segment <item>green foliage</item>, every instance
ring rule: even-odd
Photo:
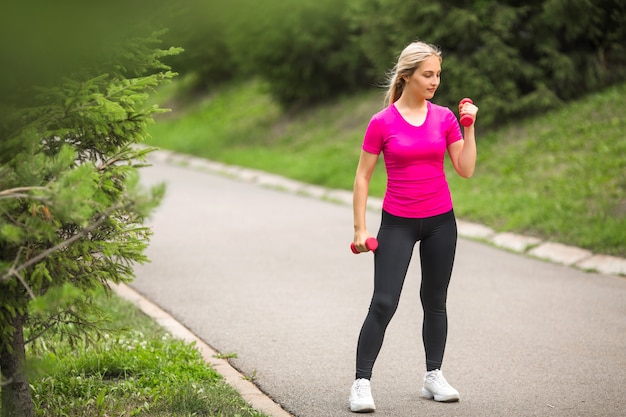
[[[437,94],[437,102],[455,107],[461,97],[470,96],[488,110],[481,119],[482,126],[502,125],[511,120],[541,113],[589,93],[626,79],[626,4],[620,0],[538,0],[529,2],[488,0],[474,1],[332,0],[268,1],[232,0],[227,3],[194,1],[188,8],[189,17],[173,23],[172,40],[182,39],[189,53],[180,57],[175,64],[183,71],[197,72],[200,85],[213,87],[217,82],[261,76],[275,101],[284,107],[291,108],[339,98],[344,94],[382,84],[400,52],[409,42],[418,39],[438,45],[444,53],[442,85]]]
[[[11,323],[16,314],[27,314],[29,298],[44,295],[49,290],[70,285],[86,293],[81,302],[88,303],[88,290],[108,283],[128,281],[132,276],[132,263],[147,261],[144,253],[151,231],[141,224],[163,196],[164,186],[158,186],[146,191],[139,186],[137,168],[141,167],[148,150],[134,146],[147,138],[146,129],[160,109],[145,104],[149,92],[175,75],[160,63],[160,57],[176,53],[177,49],[161,50],[154,46],[158,41],[155,36],[131,40],[117,51],[122,55],[131,53],[127,59],[111,57],[112,63],[98,68],[109,72],[94,75],[89,68],[82,72],[83,78],[68,78],[58,85],[39,89],[36,96],[37,106],[19,110],[4,118],[0,130],[0,264],[0,315],[1,343],[7,344],[13,332]],[[74,316],[78,322],[88,322],[82,315],[79,302],[63,304],[62,313],[53,309],[53,318]],[[44,318],[34,316],[41,327],[45,327]]]
[[[624,30],[625,4],[616,0],[606,0],[601,2],[552,0],[529,2],[484,0],[479,2],[405,2],[397,0],[370,0],[365,2],[355,1],[351,15],[353,24],[357,29],[357,42],[367,55],[376,73],[382,74],[395,63],[395,56],[408,42],[418,39],[440,46],[444,53],[442,86],[437,94],[437,102],[453,107],[461,97],[470,96],[490,112],[481,118],[481,126],[500,124],[517,117],[537,114],[626,77],[626,34]]]
[[[299,2],[274,0],[261,2],[245,2],[246,13],[240,19],[240,33],[232,35],[231,45],[246,72],[261,77],[268,82],[268,88],[274,98],[284,106],[311,104],[352,91],[361,86],[367,78],[361,69],[366,60],[357,48],[352,47],[350,30],[346,16],[346,2],[333,0],[308,0]]]
[[[241,75],[242,71],[240,64],[237,60],[237,52],[232,49],[229,44],[230,38],[228,34],[233,24],[233,18],[241,14],[231,5],[225,2],[215,1],[208,2],[204,0],[187,0],[181,8],[180,3],[170,5],[171,16],[167,24],[169,31],[163,36],[164,42],[179,45],[186,50],[185,54],[168,57],[164,61],[176,71],[185,74],[195,74],[192,90],[201,92],[217,86],[221,83]]]
[[[136,147],[146,138],[146,129],[159,109],[147,104],[148,93],[175,75],[160,60],[179,52],[178,48],[159,49],[159,33],[144,36],[160,26],[148,22],[158,16],[159,2],[124,4],[71,1],[53,5],[36,0],[27,4],[10,2],[0,15],[0,36],[9,40],[0,46],[5,63],[0,70],[0,363],[2,374],[2,416],[32,416],[28,382],[23,371],[23,326],[32,326],[34,338],[52,329],[65,333],[70,340],[80,335],[80,327],[99,324],[90,307],[90,291],[96,287],[132,279],[132,263],[147,261],[143,253],[151,233],[142,223],[164,193],[162,185],[146,190],[139,187],[137,170],[150,150]],[[44,305],[29,305],[29,300],[39,298]]]

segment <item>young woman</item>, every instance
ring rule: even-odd
[[[441,65],[441,52],[434,46],[421,42],[413,42],[403,50],[390,77],[385,108],[373,116],[367,128],[355,177],[353,199],[354,221],[354,244],[358,251],[367,251],[366,240],[370,237],[366,224],[366,205],[370,180],[380,153],[383,153],[388,177],[381,222],[377,238],[379,244],[375,254],[374,291],[368,313],[359,336],[356,355],[356,378],[352,386],[349,401],[352,412],[366,412],[375,410],[370,383],[374,363],[382,346],[385,330],[396,310],[415,244],[420,241],[419,250],[422,276],[420,294],[424,315],[422,333],[426,359],[426,368],[422,396],[439,401],[459,401],[459,393],[444,378],[441,369],[447,334],[446,298],[456,250],[457,230],[451,197],[444,171],[444,156],[447,151],[456,172],[464,178],[471,177],[475,168],[476,152],[474,124],[464,128],[463,135],[454,113],[450,109],[430,103],[440,83]],[[469,115],[475,120],[478,108],[470,103],[464,103],[460,113]]]

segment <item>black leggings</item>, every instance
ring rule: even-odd
[[[375,264],[374,291],[368,313],[361,330],[357,346],[356,377],[370,379],[375,361],[381,349],[386,329],[397,308],[401,292],[412,255],[415,242],[421,241],[419,249],[422,275],[420,295],[424,315],[422,333],[426,359],[426,371],[440,369],[444,353],[447,335],[447,318],[446,307],[447,291],[453,267],[457,238],[457,227],[453,210],[444,214],[422,219],[398,217],[383,211],[378,237],[379,246],[374,256]]]

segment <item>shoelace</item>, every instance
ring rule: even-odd
[[[445,379],[442,373],[438,372],[430,375],[428,378],[429,383],[430,383],[437,386],[441,388],[449,388],[450,386]]]
[[[359,398],[368,397],[371,395],[370,392],[370,387],[365,384],[360,383],[356,383],[355,389],[356,393]]]

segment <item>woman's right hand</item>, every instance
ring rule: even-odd
[[[367,230],[365,230],[367,229],[359,231],[355,231],[353,242],[356,249],[360,252],[367,252],[368,250],[367,246],[366,245],[366,240],[371,237]]]

